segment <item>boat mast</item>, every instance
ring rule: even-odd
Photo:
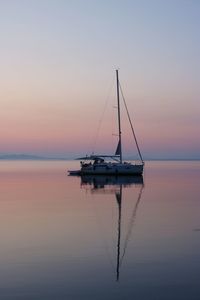
[[[116,70],[116,74],[117,88],[117,101],[118,107],[117,105],[118,109],[118,123],[119,139],[119,149],[120,159],[120,163],[122,163],[122,152],[121,137],[121,123],[120,108],[119,90],[119,83],[118,74],[118,70]]]

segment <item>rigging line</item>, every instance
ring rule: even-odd
[[[139,155],[143,165],[144,165],[144,161],[142,157],[141,150],[140,152],[139,144],[138,144],[135,132],[133,126],[130,116],[127,105],[125,99],[124,95],[123,94],[121,84],[119,83],[120,90],[122,97],[125,107],[129,121],[129,122],[131,126],[132,131],[136,145]]]
[[[129,225],[129,229],[126,236],[125,241],[124,247],[123,249],[123,253],[120,260],[120,266],[121,266],[123,259],[125,255],[128,243],[130,238],[134,223],[135,223],[137,210],[141,199],[142,193],[144,186],[143,184],[142,186],[139,193],[138,198],[134,207],[134,208],[130,221]]]
[[[114,76],[111,84],[108,90],[108,91],[105,103],[104,104],[103,110],[101,114],[100,118],[98,122],[97,130],[96,134],[94,138],[94,142],[92,148],[91,146],[92,152],[93,155],[95,153],[96,143],[97,145],[97,140],[98,140],[101,127],[103,118],[105,114],[105,113],[108,103],[110,96],[111,91],[113,86],[114,80]]]

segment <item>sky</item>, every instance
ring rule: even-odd
[[[191,159],[200,158],[200,2],[196,0],[129,0],[28,0],[0,0],[0,113],[0,153],[26,153],[57,157],[74,157],[95,152],[113,153],[117,144],[115,121],[116,111],[115,69],[119,69],[120,81],[138,139],[144,158],[168,158]],[[122,108],[122,130],[124,155],[130,156],[135,154],[124,112]]]

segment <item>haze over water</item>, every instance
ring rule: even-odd
[[[147,162],[143,181],[127,178],[122,185],[116,183],[117,179],[91,178],[69,177],[66,170],[76,167],[77,162],[51,161],[0,161],[0,238],[1,242],[0,263],[0,298],[5,300],[20,299],[42,300],[49,299],[154,299],[199,299],[200,295],[199,279],[200,275],[200,221],[199,217],[200,207],[200,162]],[[119,208],[121,204],[121,213],[119,216]]]

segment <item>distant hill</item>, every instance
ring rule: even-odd
[[[0,154],[0,160],[67,160],[76,159],[71,157],[66,158],[62,157],[50,157],[40,156],[29,154]],[[183,160],[193,161],[200,160],[199,158],[177,158],[155,158],[147,157],[149,158],[144,158],[145,161],[185,161]],[[126,156],[128,157],[125,157],[125,160],[137,160],[136,158],[130,157]]]
[[[0,160],[68,160],[65,158],[47,157],[38,156],[34,155],[26,154],[0,154]]]

